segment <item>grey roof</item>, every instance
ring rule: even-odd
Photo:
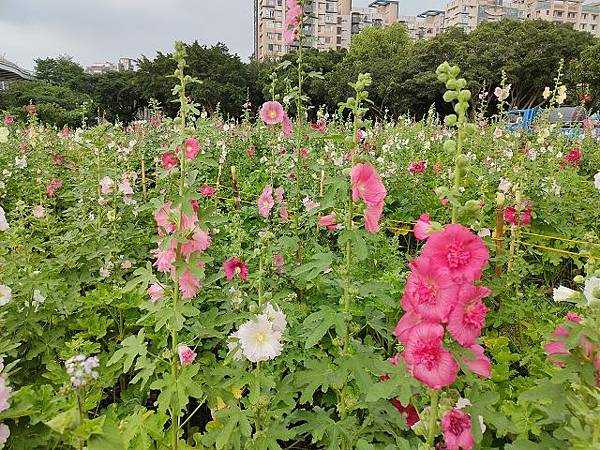
[[[10,81],[17,80],[26,79],[30,80],[34,78],[32,74],[28,71],[19,67],[15,64],[0,57],[0,81]]]

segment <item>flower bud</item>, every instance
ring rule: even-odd
[[[446,140],[443,145],[444,151],[451,154],[455,153],[456,149],[457,146],[455,141],[453,140]]]
[[[450,127],[453,126],[455,126],[457,122],[457,117],[455,114],[451,114],[447,116],[446,116],[444,120],[445,124]]]

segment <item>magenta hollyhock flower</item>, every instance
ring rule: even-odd
[[[422,254],[423,257],[431,258],[433,264],[448,268],[452,277],[457,280],[468,282],[479,279],[482,275],[483,267],[486,265],[489,258],[489,251],[483,242],[482,239],[475,235],[467,228],[458,224],[451,224],[446,226],[443,231],[434,233],[430,236]]]
[[[164,169],[169,170],[177,166],[178,162],[178,158],[177,157],[174,153],[170,152],[166,152],[161,155],[162,165]]]
[[[184,150],[186,159],[190,160],[195,158],[196,156],[200,151],[200,147],[199,143],[195,138],[191,137],[187,138],[184,142]]]
[[[459,295],[460,302],[454,308],[450,314],[447,327],[448,331],[459,344],[465,347],[469,347],[476,344],[477,339],[480,335],[482,329],[485,324],[485,318],[488,310],[482,299],[490,295],[491,290],[485,287],[475,286],[468,284],[462,286]]]
[[[183,365],[188,365],[192,364],[195,359],[197,355],[196,354],[192,349],[185,345],[180,345],[178,348],[178,353],[180,360],[180,364]]]
[[[200,187],[199,191],[204,198],[211,197],[215,194],[216,190],[216,189],[206,184],[205,184]]]
[[[572,149],[567,155],[565,155],[561,162],[561,167],[564,169],[569,166],[574,168],[578,168],[581,161],[582,156],[582,152],[577,148]]]
[[[6,125],[10,125],[14,123],[14,120],[13,116],[9,115],[8,115],[4,117],[4,124]]]
[[[260,215],[266,219],[270,216],[270,212],[274,205],[273,193],[273,189],[271,185],[266,185],[258,199],[258,210]]]
[[[431,224],[429,214],[422,214],[419,219],[413,227],[413,231],[414,235],[417,240],[427,240],[432,233],[433,233],[433,229]]]
[[[285,114],[283,107],[278,101],[267,101],[262,105],[260,112],[260,116],[264,123],[268,125],[273,125],[278,124],[283,122]]]
[[[425,160],[419,160],[421,161],[411,162],[409,165],[408,170],[411,175],[413,175],[417,173],[424,173],[427,167],[427,161]]]
[[[435,265],[430,258],[419,257],[410,264],[411,272],[408,277],[402,301],[402,306],[405,311],[414,311],[426,320],[444,323],[448,321],[448,317],[451,311],[458,302],[460,287],[453,280],[448,269],[442,266]]]
[[[155,303],[162,298],[164,291],[164,289],[162,285],[158,283],[154,283],[147,289],[147,293],[151,299],[152,303]]]
[[[285,113],[282,122],[282,130],[285,138],[287,139],[291,137],[293,131],[291,122],[287,114],[288,113]]]
[[[182,294],[182,299],[191,299],[195,297],[200,290],[202,286],[200,280],[195,277],[189,269],[186,269],[183,273],[179,279],[179,288]]]
[[[326,227],[330,230],[335,230],[337,225],[335,212],[331,213],[331,214],[324,216],[319,219],[319,226],[322,227]]]
[[[474,373],[482,377],[487,378],[491,378],[491,363],[488,357],[485,356],[483,347],[480,345],[473,345],[468,348],[474,355],[473,359],[469,356],[465,357],[464,361],[468,368]]]
[[[237,274],[244,282],[247,281],[248,273],[248,269],[246,264],[237,257],[233,257],[223,262],[223,269],[226,277],[228,281],[232,281]]]
[[[442,430],[446,446],[448,450],[472,450],[474,443],[474,439],[471,430],[471,419],[469,415],[456,408],[452,408],[446,413],[442,419]]]
[[[444,334],[444,329],[441,325],[424,322],[415,326],[409,331],[409,337],[402,355],[411,374],[414,378],[433,389],[439,389],[453,383],[456,377],[460,367],[450,352],[443,348],[442,341]]]
[[[358,163],[351,169],[352,191],[352,199],[355,202],[361,199],[368,205],[376,206],[382,204],[386,196],[387,192],[377,172],[373,166],[368,163]]]

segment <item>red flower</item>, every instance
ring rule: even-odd
[[[234,257],[227,260],[223,263],[223,267],[226,277],[228,281],[232,281],[235,276],[238,274],[243,281],[247,281],[248,272],[247,265],[238,258]]]
[[[168,152],[164,152],[161,157],[162,163],[164,169],[169,170],[175,167],[178,163],[178,159],[174,153]]]

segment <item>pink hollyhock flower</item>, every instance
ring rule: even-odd
[[[432,233],[433,233],[433,229],[431,225],[430,219],[428,214],[422,214],[419,219],[416,223],[413,228],[414,235],[417,240],[427,240]]]
[[[63,182],[58,179],[54,179],[47,183],[46,188],[48,197],[53,197],[58,189],[59,189],[63,186]]]
[[[285,113],[282,122],[282,130],[285,138],[287,139],[291,137],[293,131],[291,122],[287,114],[288,113]]]
[[[375,206],[380,205],[384,202],[387,192],[378,174],[373,166],[368,163],[358,163],[351,169],[352,191],[353,202],[355,202],[361,199],[368,205]]]
[[[100,181],[101,193],[104,194],[110,194],[112,191],[114,185],[114,181],[108,176],[104,176]]]
[[[279,203],[283,203],[284,199],[284,189],[283,187],[279,187],[274,190],[275,200]]]
[[[9,115],[8,115],[4,117],[4,124],[6,125],[10,125],[14,123],[14,120],[13,116]]]
[[[244,282],[247,281],[248,273],[248,269],[246,263],[235,257],[226,260],[223,264],[223,269],[225,274],[228,281],[232,281],[235,276],[239,275]]]
[[[248,150],[247,152],[249,157],[252,158],[255,156],[255,147],[256,146],[252,145],[248,148]]]
[[[287,223],[288,221],[289,223],[289,214],[286,206],[282,206],[279,210],[279,215],[282,220]]]
[[[473,345],[468,348],[474,355],[473,359],[469,356],[465,357],[464,361],[468,368],[474,373],[482,377],[487,378],[491,378],[491,363],[489,359],[485,356],[483,347],[480,345]]]
[[[283,256],[279,254],[274,254],[272,258],[273,264],[275,268],[275,272],[279,274],[283,273],[284,266],[285,262]]]
[[[200,290],[202,286],[200,280],[195,277],[189,269],[186,269],[182,275],[179,279],[179,288],[182,294],[182,299],[191,299],[195,297]]]
[[[380,224],[379,224],[383,211],[384,205],[382,201],[381,203],[374,205],[368,205],[364,213],[365,227],[366,230],[371,233],[376,233],[380,231]]]
[[[63,156],[62,156],[59,154],[54,154],[53,157],[54,164],[57,166],[61,166],[63,164],[64,160]]]
[[[441,199],[440,202],[443,206],[447,206],[449,203],[449,199],[445,198],[443,199]]]
[[[320,206],[320,203],[312,200],[308,197],[305,197],[303,200],[303,205],[305,208],[307,212],[317,208]]]
[[[266,219],[269,217],[271,209],[274,207],[274,201],[272,193],[273,193],[273,189],[271,185],[266,185],[258,199],[258,210],[260,215]]]
[[[457,342],[465,347],[469,347],[475,344],[485,323],[485,318],[488,310],[482,299],[490,295],[491,290],[484,287],[467,284],[462,286],[459,295],[460,302],[454,308],[450,314],[447,327],[448,331]]]
[[[172,209],[172,202],[167,202],[155,213],[154,217],[157,224],[159,228],[158,234],[162,236],[173,233],[177,230],[177,210]]]
[[[303,147],[300,150],[300,157],[303,158],[303,159],[308,157],[309,153],[307,149]]]
[[[322,227],[326,227],[330,230],[335,230],[337,225],[335,212],[331,213],[331,214],[324,216],[319,219],[319,226]]]
[[[188,365],[192,364],[195,359],[197,355],[196,354],[192,349],[185,345],[180,345],[178,348],[178,353],[180,360],[180,364],[183,365]]]
[[[69,128],[65,126],[62,130],[62,136],[66,138],[67,136],[68,138],[70,134],[70,130]]]
[[[424,173],[427,167],[427,161],[425,160],[421,160],[416,162],[411,162],[409,165],[408,170],[411,175],[413,175],[417,173]]]
[[[446,413],[442,419],[442,430],[446,446],[448,450],[472,450],[474,443],[474,439],[471,430],[471,419],[469,415],[455,408],[452,408]]]
[[[164,289],[162,285],[158,283],[154,283],[147,289],[147,293],[151,299],[152,303],[155,303],[162,298],[164,291]]]
[[[569,337],[569,333],[565,327],[564,323],[556,327],[551,336],[556,337],[560,339],[553,340],[543,346],[550,357],[564,355],[569,355],[570,351],[567,349],[565,339]],[[567,320],[571,322],[578,323],[582,322],[582,317],[574,313],[567,313]],[[554,364],[564,368],[564,361],[556,360],[551,358]],[[583,340],[582,344],[586,347],[587,341]],[[586,352],[591,354],[591,351]]]
[[[134,192],[128,180],[126,179],[122,179],[118,184],[118,188],[120,192],[124,195],[133,195]]]
[[[468,229],[461,225],[457,224],[451,224],[446,226],[443,231],[434,233],[430,236],[422,254],[423,257],[431,258],[433,264],[447,267],[450,271],[451,276],[455,279],[469,282],[480,278],[484,267],[489,259],[489,252],[482,239],[475,235]]]
[[[532,220],[532,211],[530,207],[521,211],[517,218],[517,213],[516,208],[511,206],[512,207],[506,207],[504,213],[504,220],[508,223],[516,225],[525,226],[531,224]]]
[[[171,239],[168,247],[161,249],[161,245],[156,249],[152,250],[152,253],[156,256],[157,260],[155,261],[154,266],[161,272],[170,272],[174,269],[173,265],[176,259],[176,254],[177,242],[175,239]]]
[[[186,242],[181,245],[181,252],[187,262],[191,256],[194,252],[200,252],[204,251],[210,247],[212,240],[209,234],[203,230],[198,227],[194,232],[192,237],[193,238]]]
[[[273,125],[278,124],[283,122],[285,114],[283,107],[278,101],[266,101],[263,105],[260,111],[260,116],[263,121],[268,125]]]
[[[211,187],[206,184],[205,184],[201,186],[199,191],[204,198],[208,197],[212,197],[215,193],[216,192],[215,188]]]
[[[396,326],[393,334],[398,340],[398,341],[404,345],[407,343],[410,336],[410,333],[413,328],[424,321],[422,317],[417,314],[416,312],[411,310],[406,312],[399,321]]]
[[[177,166],[178,162],[178,160],[177,156],[173,153],[169,152],[166,152],[161,155],[162,165],[164,169],[169,170]]]
[[[286,0],[287,8],[284,25],[284,34],[283,32],[284,43],[287,45],[291,44],[296,38],[296,34],[298,30],[300,22],[300,18],[302,11],[296,0]]]
[[[402,300],[402,306],[405,311],[414,311],[426,320],[443,323],[447,322],[450,312],[458,302],[459,286],[453,280],[448,269],[442,266],[436,266],[429,258],[419,257],[410,264],[411,272],[407,280],[405,291]]]
[[[200,146],[198,142],[195,138],[191,137],[187,138],[184,142],[184,150],[186,159],[190,160],[195,158],[196,156],[200,151]]]
[[[452,354],[442,347],[442,341],[444,334],[444,329],[441,325],[429,323],[421,323],[412,328],[409,332],[409,336],[403,354],[404,359],[411,374],[414,378],[433,389],[439,389],[453,383],[459,370],[459,366]]]

